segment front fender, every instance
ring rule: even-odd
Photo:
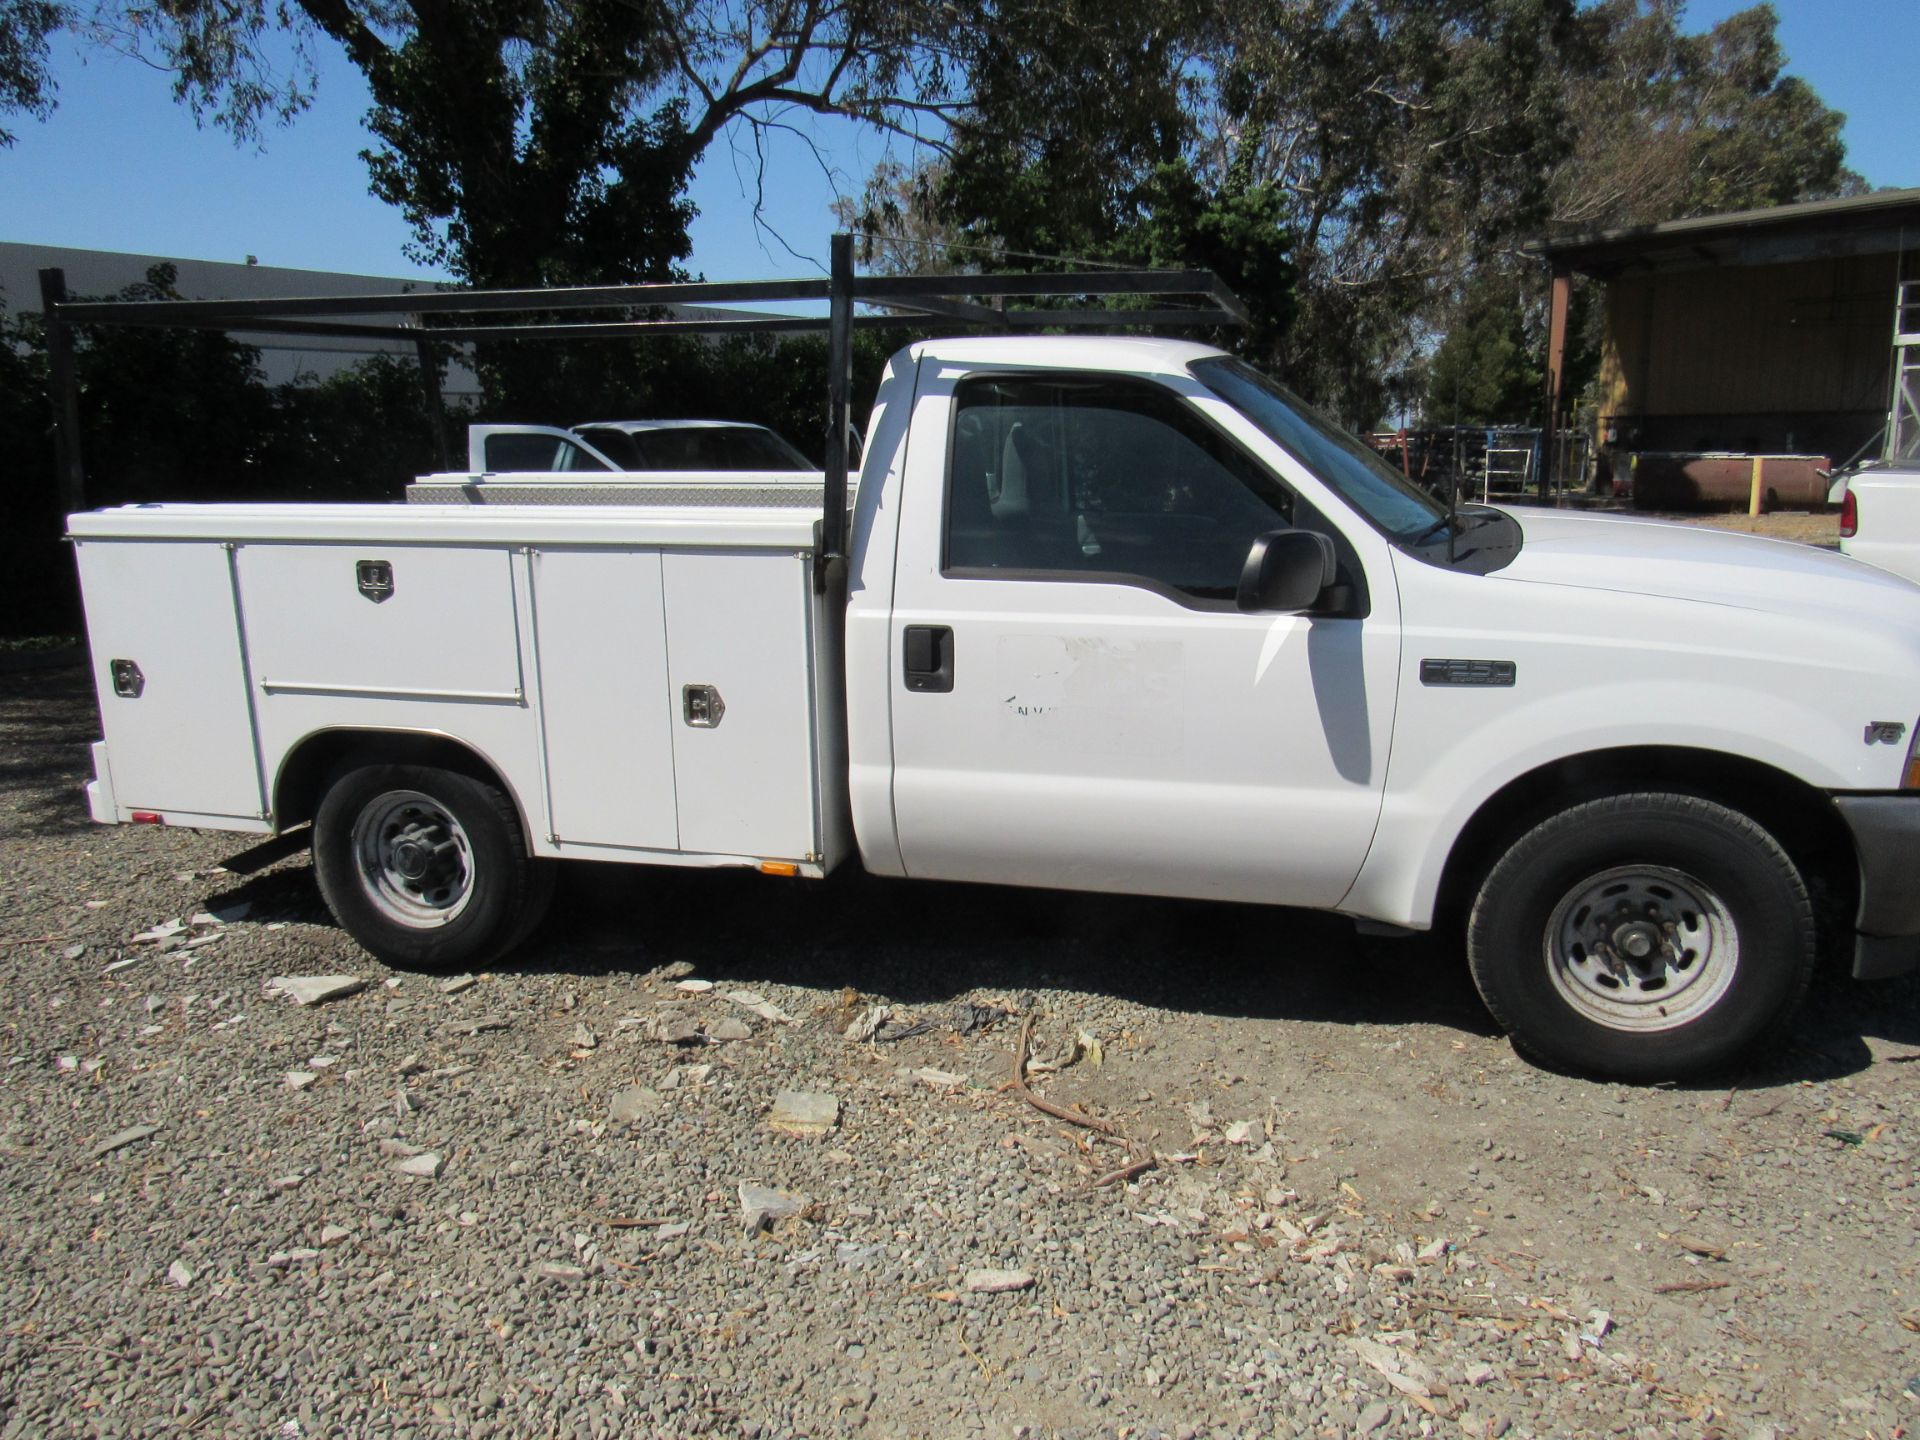
[[[1485,805],[1515,780],[1548,766],[1582,756],[1647,747],[1698,751],[1760,763],[1819,791],[1897,789],[1906,746],[1864,743],[1868,721],[1915,722],[1920,693],[1911,665],[1889,664],[1866,637],[1827,637],[1810,619],[1620,592],[1603,592],[1434,573],[1402,576],[1407,627],[1393,745],[1379,830],[1358,878],[1339,908],[1345,913],[1413,928],[1430,927],[1446,865],[1463,831]],[[1422,659],[1512,661],[1512,685],[1477,685],[1422,682]],[[1446,625],[1421,625],[1419,615],[1446,614]]]

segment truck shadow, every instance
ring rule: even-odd
[[[1499,1033],[1475,992],[1459,946],[1434,937],[1370,940],[1337,916],[1261,906],[884,879],[849,870],[822,882],[786,881],[726,872],[577,865],[565,872],[554,916],[524,949],[527,966],[570,973],[631,973],[685,961],[699,977],[726,983],[792,984],[833,991],[845,987],[903,1006],[939,1006],[982,991],[1083,990],[1176,1011],[1214,1016],[1342,1024],[1431,1024],[1482,1037]],[[1716,1076],[1698,1088],[1752,1087],[1845,1077],[1873,1063],[1868,1040],[1920,1047],[1920,977],[1866,986],[1823,970],[1786,1041],[1736,1075]]]
[[[564,868],[553,914],[503,967],[571,977],[634,975],[681,963],[694,975],[727,985],[785,984],[832,992],[849,988],[886,1003],[933,1010],[960,1000],[1041,989],[1084,992],[1201,1016],[1342,1025],[1430,1025],[1483,1038],[1500,1033],[1478,999],[1458,945],[1434,938],[1368,939],[1335,915],[1269,907],[1001,887],[894,881],[848,871],[821,882],[775,880],[734,872],[575,863]],[[1786,1038],[1744,1067],[1678,1087],[1717,1092],[1832,1080],[1859,1073],[1874,1063],[1873,1045],[1920,1051],[1920,973],[1891,983],[1857,984],[1836,970],[1822,970]],[[204,899],[210,908],[250,901],[253,921],[284,920],[335,928],[303,860],[230,882]]]
[[[687,870],[634,872],[625,867],[574,867],[581,873],[564,877],[557,917],[528,947],[529,960],[546,950],[563,965],[622,970],[688,962],[699,976],[725,981],[787,983],[831,990],[847,987],[902,1005],[941,1005],[976,991],[1087,990],[1170,1009],[1221,1015],[1380,1023],[1423,1021],[1494,1034],[1463,967],[1433,960],[1435,949],[1423,940],[1360,942],[1348,921],[1322,914],[1257,906],[887,879],[848,870],[820,883]]]
[[[87,745],[101,732],[90,671],[69,652],[57,652],[46,664],[0,666],[0,724],[9,736],[0,760],[0,795],[15,806],[8,827],[17,834],[39,838],[80,834],[92,827],[82,786],[92,773]]]

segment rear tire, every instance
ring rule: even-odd
[[[553,864],[530,858],[514,807],[499,787],[474,776],[425,765],[364,763],[342,767],[330,779],[314,819],[314,866],[321,893],[340,924],[373,956],[395,967],[440,970],[468,968],[492,962],[525,939],[542,917],[553,894]]]
[[[1818,950],[1812,907],[1803,878],[1777,841],[1747,816],[1696,796],[1642,792],[1573,806],[1521,836],[1487,875],[1468,921],[1468,959],[1475,982],[1491,1013],[1525,1054],[1550,1065],[1634,1082],[1684,1078],[1727,1066],[1785,1025],[1806,989]]]

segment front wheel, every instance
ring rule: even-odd
[[[1522,1051],[1549,1064],[1629,1080],[1678,1079],[1732,1062],[1784,1023],[1806,988],[1817,952],[1809,892],[1795,866],[1774,838],[1747,816],[1696,796],[1644,792],[1573,806],[1522,835],[1487,875],[1468,923],[1468,961],[1483,1000]]]
[[[525,938],[544,913],[552,892],[552,864],[529,858],[512,802],[489,782],[449,770],[414,764],[357,764],[334,774],[315,815],[313,848],[316,877],[325,901],[341,924],[368,952],[391,965],[426,969],[456,969],[487,964]]]

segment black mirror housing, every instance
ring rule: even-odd
[[[1324,534],[1300,529],[1269,531],[1255,538],[1245,563],[1236,594],[1237,608],[1247,612],[1299,613],[1313,609],[1336,580],[1336,560],[1334,546]]]

